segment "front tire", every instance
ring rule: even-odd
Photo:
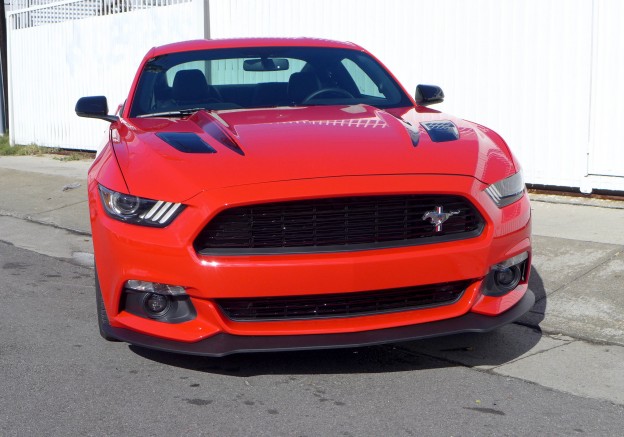
[[[97,310],[98,324],[99,330],[101,337],[108,341],[115,342],[120,341],[106,333],[106,329],[111,327],[110,326],[103,300],[101,291],[97,272],[97,268],[95,268],[95,284],[96,304]]]

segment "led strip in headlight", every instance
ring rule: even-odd
[[[179,203],[174,203],[161,201],[157,201],[157,203],[145,214],[141,216],[141,218],[154,221],[163,224],[167,222],[173,215],[182,205]]]

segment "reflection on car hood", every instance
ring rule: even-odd
[[[213,112],[201,111],[189,117],[130,119],[119,129],[120,141],[114,143],[116,154],[130,191],[143,196],[183,201],[204,190],[277,181],[362,175],[425,174],[444,174],[473,176],[486,183],[491,183],[513,173],[513,163],[505,146],[499,147],[479,126],[433,111],[420,113],[406,108],[400,116],[369,106],[351,106],[328,106],[233,110]],[[173,138],[162,133],[193,133],[209,146],[207,150],[214,149],[214,153],[191,153],[168,143],[162,138]],[[459,140],[435,142],[420,122],[450,120],[457,128]],[[188,138],[187,134],[176,138]]]

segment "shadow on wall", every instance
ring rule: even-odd
[[[157,351],[129,345],[132,351],[145,358],[164,364],[202,372],[242,377],[272,374],[284,375],[372,373],[412,371],[461,365],[474,366],[496,366],[515,360],[530,350],[540,341],[542,334],[538,325],[543,319],[546,306],[546,295],[540,273],[533,267],[529,285],[536,297],[536,305],[517,322],[488,333],[480,334],[471,333],[393,344],[358,348],[286,352],[240,354],[217,358],[190,356]]]

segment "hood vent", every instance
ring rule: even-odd
[[[216,150],[209,145],[196,134],[188,132],[181,133],[172,132],[168,133],[158,133],[155,135],[170,145],[180,152],[189,153],[216,153]]]
[[[432,141],[437,142],[441,142],[454,141],[459,139],[459,132],[456,126],[451,121],[443,120],[444,121],[439,121],[421,122],[421,124],[425,129],[429,135]]]
[[[414,127],[410,124],[406,122],[405,127],[410,137],[411,142],[414,147],[417,147],[420,139],[420,135],[419,131],[417,127]]]
[[[216,122],[212,122],[203,126],[204,131],[218,141],[223,145],[234,152],[242,156],[245,155],[244,151],[239,147],[239,145],[226,134],[216,124]]]

